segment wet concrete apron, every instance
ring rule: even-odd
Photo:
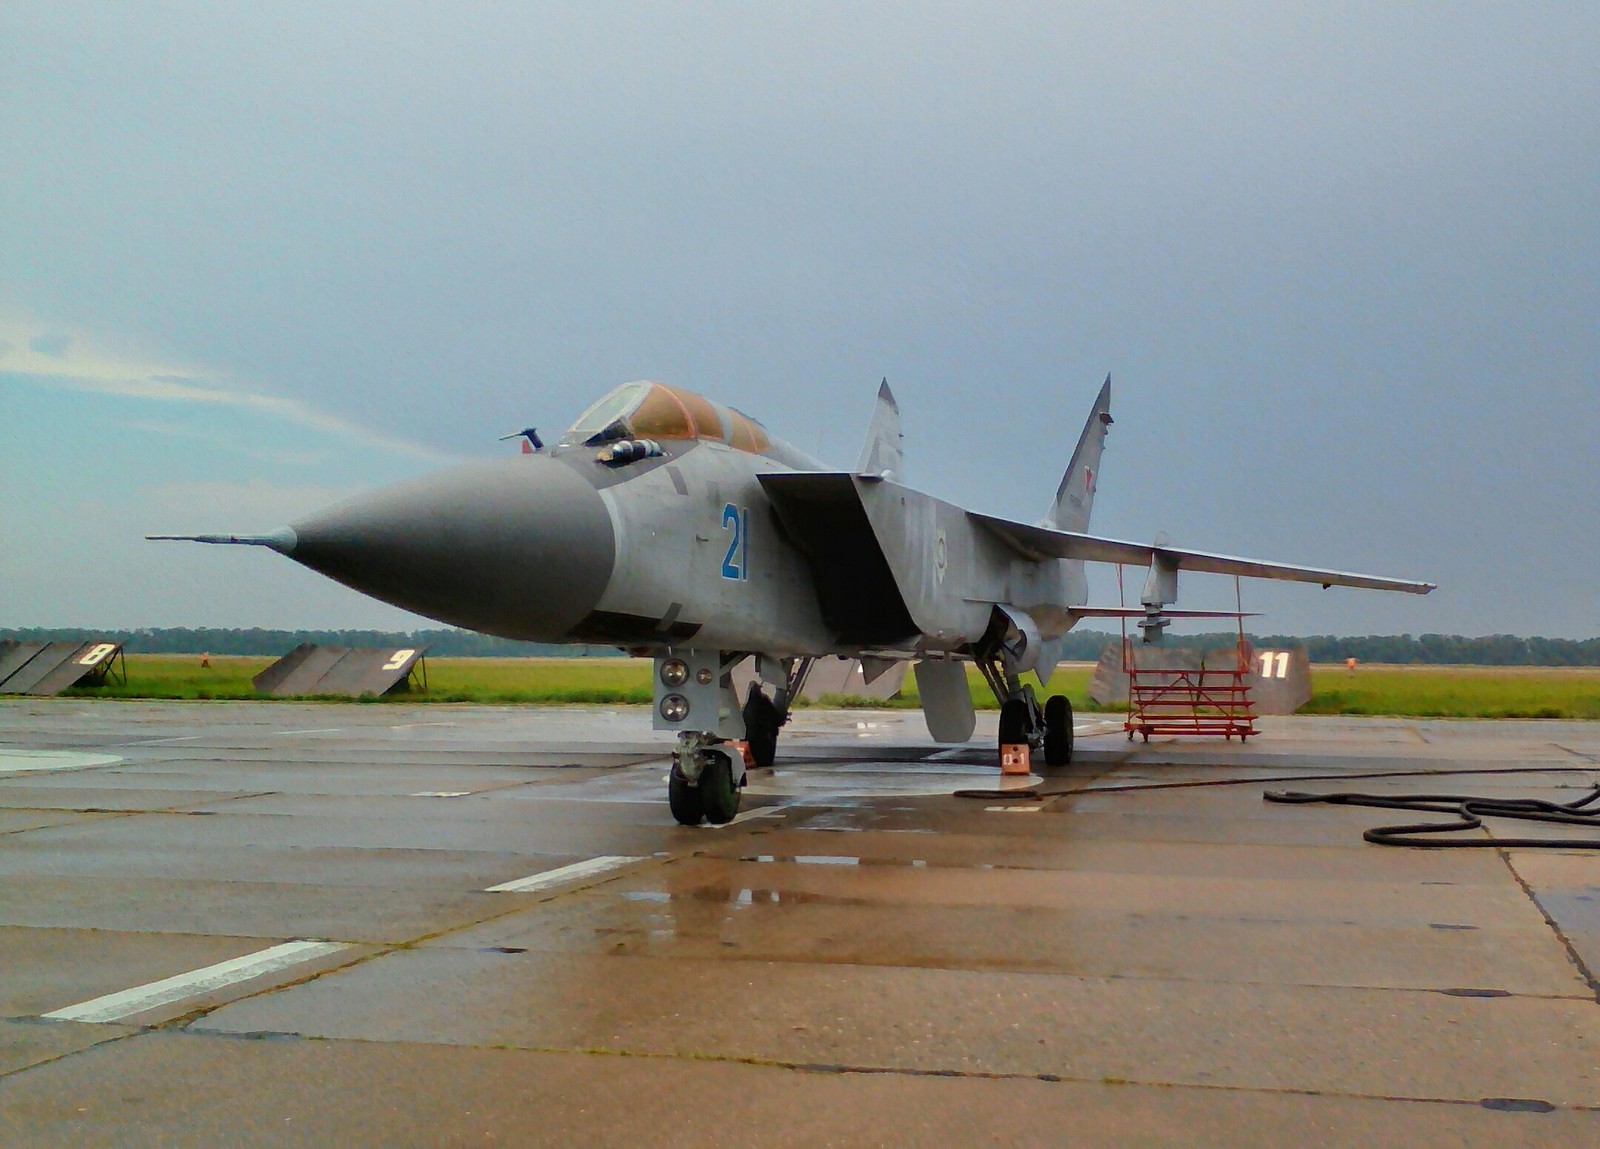
[[[1525,766],[1535,773],[1451,778],[1446,789],[1570,799],[1600,767],[1600,729],[1593,724],[1277,720],[1252,744],[1129,744],[1084,724],[1079,763],[1044,780],[1065,795],[1030,803],[962,800],[950,791],[998,783],[987,740],[956,752],[929,745],[915,713],[806,713],[783,735],[778,769],[755,776],[738,824],[721,829],[677,827],[664,806],[664,741],[634,709],[51,702],[0,703],[0,1140],[9,1145],[370,1143],[916,1144],[1029,1143],[1600,1144],[1599,856],[1522,850],[1413,851],[1362,843],[1379,811],[1263,804],[1264,778]],[[1436,779],[1366,779],[1361,790],[1402,793],[1442,787]]]

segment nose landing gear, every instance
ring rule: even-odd
[[[712,735],[686,731],[679,734],[668,779],[669,805],[675,820],[684,825],[698,825],[703,819],[713,824],[727,824],[738,814],[745,771],[742,756],[731,753],[721,741]]]
[[[678,732],[668,780],[668,802],[675,819],[684,825],[728,823],[737,815],[746,772],[745,756],[730,748],[730,739],[745,739],[754,766],[772,766],[779,730],[788,720],[791,702],[801,691],[814,659],[806,657],[780,659],[758,654],[760,675],[775,687],[775,698],[762,691],[760,679],[751,685],[743,708],[738,705],[731,678],[732,668],[748,655],[738,652],[706,652],[687,650],[658,655],[655,662],[655,728]],[[714,732],[683,728],[690,723],[715,723]]]

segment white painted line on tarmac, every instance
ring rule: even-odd
[[[706,822],[700,824],[698,828],[714,830],[725,829],[755,819],[781,817],[786,813],[788,806],[775,806],[771,807],[762,807],[742,812],[726,823],[718,824]]]
[[[534,892],[570,881],[597,875],[643,859],[631,856],[613,856],[607,855],[586,860],[486,888],[485,892]]]
[[[324,941],[302,940],[284,943],[267,949],[172,977],[62,1008],[41,1016],[45,1018],[90,1023],[109,1023],[167,1004],[211,992],[349,948],[347,944]]]
[[[0,774],[68,770],[111,765],[124,761],[122,757],[114,755],[48,751],[35,751],[4,748],[0,750]]]
[[[193,735],[191,736],[176,736],[142,740],[126,743],[127,746],[140,746],[157,745],[192,740],[198,740],[207,736],[204,735]]]
[[[440,798],[457,798],[465,796],[469,796],[474,792],[468,791],[424,791],[410,794],[411,797]]]
[[[1076,736],[1092,736],[1113,733],[1125,733],[1124,721],[1120,720],[1105,720],[1073,726]]]
[[[333,733],[342,732],[344,728],[317,728],[313,729],[277,731],[268,732],[273,736],[286,736],[310,734],[323,733]]]
[[[984,808],[985,812],[1018,813],[1032,813],[1039,812],[1042,806],[1036,805],[1018,806],[992,806]]]

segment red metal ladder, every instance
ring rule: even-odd
[[[1130,742],[1137,733],[1147,742],[1152,734],[1237,737],[1242,741],[1257,733],[1249,686],[1252,652],[1243,632],[1243,616],[1238,577],[1235,581],[1238,638],[1232,667],[1205,668],[1203,656],[1201,669],[1182,667],[1138,667],[1134,653],[1134,644],[1128,637],[1125,616],[1123,622],[1123,665],[1129,679],[1128,714],[1124,725]],[[1119,602],[1122,598],[1122,568],[1118,568]]]
[[[1147,741],[1152,734],[1239,737],[1241,741],[1257,733],[1250,695],[1246,649],[1242,642],[1238,662],[1228,669],[1142,668],[1136,666],[1131,643],[1124,639],[1124,659],[1129,681],[1129,708],[1125,726],[1130,741],[1137,734]]]

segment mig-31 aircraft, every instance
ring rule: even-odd
[[[744,740],[757,767],[771,766],[780,731],[815,659],[836,655],[859,659],[868,682],[898,662],[911,660],[929,732],[938,743],[964,743],[976,727],[964,664],[974,662],[1000,704],[999,743],[1028,743],[1054,766],[1071,760],[1073,715],[1067,699],[1054,695],[1041,706],[1025,672],[1046,684],[1060,659],[1061,639],[1081,618],[1134,616],[1150,641],[1173,619],[1219,613],[1173,610],[1180,570],[1426,594],[1433,585],[1102,538],[1087,533],[1110,413],[1110,377],[1095,400],[1047,514],[1033,525],[973,512],[906,486],[898,406],[886,382],[881,387],[860,460],[853,471],[831,470],[742,413],[680,388],[649,381],[626,383],[597,401],[548,449],[530,428],[523,454],[477,462],[366,494],[264,535],[151,536],[266,547],[368,595],[448,624],[517,640],[613,645],[653,660],[653,726],[678,734],[667,788],[671,811],[684,824],[730,821],[737,812],[747,764],[727,743]],[[1150,567],[1138,609],[1087,606],[1086,561]],[[751,658],[756,679],[741,702],[732,671]]]

